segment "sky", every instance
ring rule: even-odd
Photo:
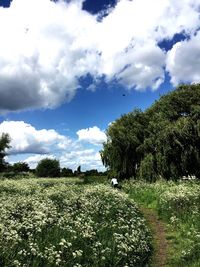
[[[7,152],[6,160],[11,163],[25,160],[32,169],[37,165],[38,161],[46,157],[59,159],[61,166],[76,170],[80,164],[83,171],[91,169],[106,170],[102,164],[99,152],[102,148],[102,144],[106,141],[106,130],[113,121],[136,108],[144,110],[162,95],[172,90],[182,83],[200,83],[200,0],[184,0],[180,1],[168,0],[71,0],[66,1],[62,0],[55,1],[47,0],[0,0],[0,133],[7,132],[11,138],[11,147]]]

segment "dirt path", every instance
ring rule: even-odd
[[[153,267],[166,267],[167,249],[168,246],[166,238],[166,232],[164,224],[159,218],[157,214],[151,209],[150,209],[142,207],[140,209],[148,223],[152,231],[153,237],[154,248],[153,261]]]

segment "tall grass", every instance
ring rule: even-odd
[[[167,224],[168,238],[170,246],[169,257],[169,266],[180,266],[189,267],[200,266],[200,189],[200,182],[187,182],[181,182],[177,183],[171,182],[158,182],[153,184],[133,182],[124,184],[124,188],[135,201],[146,207],[156,210],[159,215]]]

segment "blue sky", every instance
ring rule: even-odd
[[[102,142],[106,140],[105,131],[109,124],[123,114],[131,111],[135,108],[146,109],[158,98],[181,83],[188,83],[199,82],[200,78],[199,68],[200,64],[200,21],[199,17],[200,0],[184,0],[180,2],[169,0],[162,1],[156,0],[125,0],[115,1],[103,0],[99,1],[89,0],[56,1],[44,0],[15,0],[11,1],[0,0],[0,33],[1,37],[0,50],[0,132],[8,132],[12,139],[12,147],[8,152],[7,160],[12,163],[18,161],[26,161],[33,168],[41,158],[48,157],[59,159],[62,167],[69,167],[75,170],[80,164],[83,170],[95,168],[104,170],[98,151],[102,148]]]

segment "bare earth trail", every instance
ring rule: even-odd
[[[151,209],[140,207],[140,210],[143,214],[149,225],[151,230],[152,230],[153,240],[154,249],[152,266],[155,267],[167,267],[166,263],[167,257],[167,252],[168,246],[166,236],[166,231],[164,223],[160,220],[157,214]]]

